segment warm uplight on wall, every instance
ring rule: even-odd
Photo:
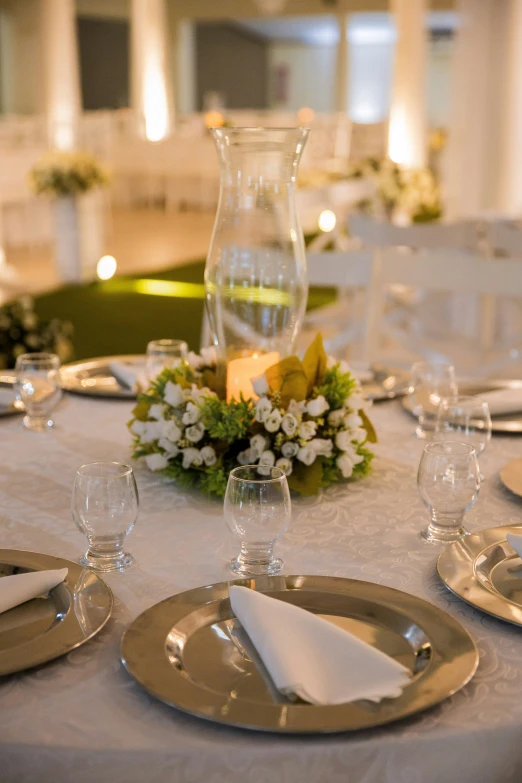
[[[145,76],[144,87],[144,100],[145,134],[147,139],[152,142],[157,142],[162,140],[168,135],[169,127],[169,116],[165,80],[160,67],[153,62],[148,64]]]
[[[109,255],[103,255],[98,262],[96,272],[97,270],[97,275],[100,280],[108,280],[113,277],[115,273],[117,268],[117,264],[116,260],[113,256]]]
[[[331,210],[327,209],[322,211],[318,219],[318,225],[320,230],[326,233],[333,231],[336,225],[336,217],[335,213]]]
[[[410,136],[410,130],[407,123],[404,108],[400,105],[396,105],[391,108],[390,116],[388,140],[388,154],[390,159],[399,165],[411,168],[415,166],[415,162],[412,158],[412,142]]]
[[[312,108],[308,107],[304,107],[299,110],[297,115],[299,123],[303,125],[310,125],[313,121],[315,117],[315,112]]]

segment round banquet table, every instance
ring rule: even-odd
[[[226,536],[220,503],[185,494],[138,464],[136,473],[141,499],[140,517],[126,544],[137,560],[129,571],[106,576],[115,596],[114,615],[98,637],[64,657],[34,670],[3,678],[0,682],[0,780],[4,783],[48,781],[55,783],[277,783],[504,783],[522,781],[522,629],[496,620],[464,604],[442,585],[434,569],[439,548],[422,541],[418,533],[428,519],[417,494],[416,472],[422,445],[413,435],[413,422],[396,402],[386,402],[371,409],[380,439],[372,476],[354,484],[334,486],[318,497],[295,501],[293,525],[279,548],[289,574],[320,574],[354,578],[380,583],[423,597],[458,619],[474,637],[480,652],[480,665],[472,682],[439,706],[401,723],[375,730],[324,737],[267,735],[225,727],[187,716],[150,697],[124,670],[118,657],[121,632],[141,611],[171,595],[198,586],[228,579],[226,561],[236,548]],[[57,427],[46,436],[22,430],[20,416],[0,420],[1,443],[0,504],[2,547],[31,550],[76,559],[87,543],[71,522],[70,501],[74,471],[81,463],[97,460],[129,461],[130,437],[125,425],[132,406],[126,402],[77,397],[67,395],[56,412]],[[501,486],[497,471],[522,451],[522,439],[496,437],[480,462],[486,478],[476,507],[468,514],[467,525],[471,530],[522,522],[522,501]]]

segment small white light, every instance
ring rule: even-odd
[[[117,264],[116,260],[113,256],[109,255],[104,255],[99,259],[97,266],[97,275],[100,280],[107,280],[113,277],[115,273],[117,268]]]
[[[327,209],[322,211],[319,217],[318,222],[319,229],[325,233],[333,231],[336,225],[336,217],[335,213],[331,210]]]

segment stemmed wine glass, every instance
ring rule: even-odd
[[[442,399],[454,397],[458,394],[458,389],[453,366],[447,363],[435,361],[431,362],[417,362],[412,365],[410,378],[409,399],[411,410],[418,420],[418,424],[416,428],[416,434],[418,438],[425,439],[434,429],[439,406]]]
[[[465,513],[477,501],[480,485],[479,469],[475,450],[471,444],[451,441],[435,441],[425,444],[419,467],[417,481],[420,497],[430,512],[431,520],[428,528],[422,531],[421,536],[430,542],[447,543],[459,539],[469,532],[462,526]]]
[[[87,553],[81,557],[80,563],[102,572],[117,570],[122,571],[134,562],[133,556],[125,552],[123,548],[125,538],[134,526],[138,515],[139,501],[137,488],[132,468],[127,465],[115,462],[96,462],[82,465],[76,473],[73,490],[71,509],[74,521],[79,529],[87,538],[89,545]]]
[[[240,553],[229,565],[229,569],[240,576],[272,575],[280,573],[283,567],[283,560],[274,556],[274,545],[287,531],[291,518],[291,500],[286,475],[280,468],[270,467],[266,476],[261,477],[258,471],[258,465],[238,467],[230,472],[224,503],[224,514],[226,523],[230,531],[240,542]]]
[[[172,368],[177,366],[187,360],[188,350],[188,344],[182,340],[166,339],[150,341],[147,346],[146,359],[146,374],[149,381],[153,380],[161,373],[164,368]]]
[[[492,425],[488,403],[479,396],[457,396],[457,397],[441,400],[435,426],[434,440],[447,441],[458,441],[468,443],[474,448],[478,459],[483,452],[491,439]]]
[[[61,400],[60,359],[56,354],[40,352],[42,353],[28,353],[18,356],[16,362],[16,391],[26,412],[23,421],[24,427],[30,430],[43,433],[53,427],[55,422],[49,416]]]

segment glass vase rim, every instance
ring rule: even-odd
[[[476,449],[471,444],[460,441],[439,441],[432,441],[424,445],[423,452],[431,456],[454,457],[469,457],[476,453]],[[458,447],[460,451],[455,450],[452,454],[450,451],[456,447]]]
[[[113,479],[122,478],[133,474],[133,470],[132,467],[126,464],[115,461],[106,461],[98,460],[81,465],[76,472],[77,475],[88,478],[98,478],[111,480]],[[87,471],[98,466],[111,466],[120,468],[121,470],[112,474],[91,473]]]
[[[147,350],[152,347],[155,346],[166,348],[169,347],[173,348],[178,347],[188,351],[188,344],[185,340],[170,338],[159,338],[161,339],[150,340],[147,344]]]
[[[266,132],[306,132],[310,132],[311,128],[306,126],[258,126],[236,126],[232,127],[214,126],[210,126],[209,131],[214,134],[215,132],[232,133],[240,131],[243,132],[257,132],[261,131]]]
[[[440,367],[449,369],[455,373],[455,365],[450,362],[448,362],[441,360],[420,360],[415,362],[411,366],[411,373],[413,373],[417,368],[422,367]]]
[[[229,480],[232,479],[235,481],[243,481],[254,484],[267,483],[273,483],[280,482],[284,479],[286,479],[286,473],[281,468],[274,466],[261,466],[262,467],[270,468],[271,471],[276,471],[282,475],[275,477],[266,477],[260,476],[260,478],[244,478],[234,475],[237,472],[249,469],[258,471],[257,470],[260,466],[261,465],[256,464],[250,465],[239,466],[231,470],[229,474]]]

